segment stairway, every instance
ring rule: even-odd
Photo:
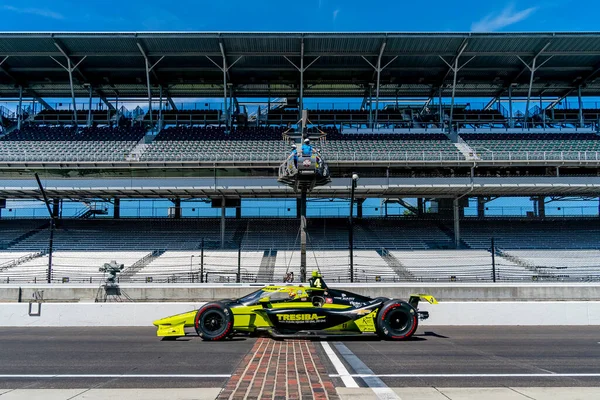
[[[39,252],[33,253],[20,257],[17,259],[6,262],[2,264],[0,264],[0,271],[2,271],[6,270],[10,268],[13,268],[33,259],[45,256],[45,255],[49,253],[45,250]]]
[[[452,244],[454,244],[455,238],[454,231],[446,226],[444,223],[438,223],[437,225],[440,230],[447,236],[451,239]],[[468,244],[462,239],[460,239],[459,244],[459,248],[462,249],[471,249],[471,246]],[[433,247],[431,248],[435,248],[437,247]]]
[[[393,271],[397,274],[400,280],[412,281],[416,280],[415,276],[408,270],[405,267],[402,263],[385,248],[381,248],[376,251]]]
[[[266,283],[274,281],[274,271],[277,254],[277,250],[268,249],[264,251],[263,257],[256,277],[256,282]]]
[[[457,149],[459,151],[465,156],[466,160],[478,160],[480,159],[475,150],[469,146],[466,142],[461,139],[458,143],[453,143]]]
[[[163,254],[164,254],[166,250],[155,250],[134,263],[130,267],[125,269],[119,276],[120,282],[128,281],[132,280],[133,276],[139,272]]]
[[[126,161],[139,161],[139,160],[141,156],[150,145],[151,144],[147,143],[145,138],[146,137],[142,138],[130,152],[126,157]]]
[[[496,248],[496,255],[506,260],[514,263],[536,274],[536,278],[556,279],[556,276],[551,273],[544,271],[540,270],[537,266],[526,261],[503,250]]]

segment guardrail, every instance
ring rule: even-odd
[[[133,164],[139,163],[156,162],[252,162],[280,163],[287,158],[289,154],[261,153],[240,154],[236,153],[215,153],[209,154],[169,155],[160,155],[149,157],[144,155],[138,160],[126,160],[128,154],[107,156],[91,154],[84,156],[50,156],[46,155],[42,156],[7,154],[0,154],[0,162],[127,162]],[[374,150],[369,152],[322,152],[324,158],[329,162],[367,162],[371,161],[390,162],[427,162],[466,161],[465,157],[461,152],[427,151],[387,151],[383,152]],[[474,158],[484,161],[515,162],[545,161],[550,162],[578,161],[583,162],[600,162],[600,151],[513,151],[503,152],[481,151],[472,154]]]

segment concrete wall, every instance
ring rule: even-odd
[[[430,319],[422,322],[422,326],[450,325],[600,325],[600,302],[571,302],[444,302],[437,305],[424,304],[419,308],[430,312]],[[42,303],[40,316],[29,316],[28,303],[1,304],[0,309],[0,327],[47,326],[65,327],[72,326],[152,326],[153,321],[164,317],[197,309],[202,303],[181,303]],[[34,312],[37,312],[37,305],[34,305]]]
[[[594,283],[546,283],[536,282],[530,283],[464,284],[466,283],[388,284],[383,283],[330,285],[337,288],[352,291],[372,297],[384,296],[407,299],[411,293],[429,293],[441,301],[573,301],[600,301],[600,284]],[[140,284],[138,285],[121,285],[122,289],[133,299],[138,302],[158,302],[162,301],[189,302],[241,297],[263,286],[262,284],[227,284],[223,285],[205,284],[173,284],[169,285],[151,284]],[[23,301],[28,301],[36,290],[44,290],[44,300],[51,302],[88,302],[93,301],[98,290],[98,285],[40,284],[38,285],[21,285]],[[16,302],[19,295],[19,285],[0,285],[0,302]]]

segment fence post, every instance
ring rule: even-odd
[[[241,281],[241,245],[240,243],[238,250],[238,259],[237,272],[237,276],[236,283],[240,283]]]
[[[492,277],[494,284],[496,281],[496,273],[495,254],[495,246],[494,239],[492,236],[491,240],[491,244],[492,264]]]
[[[201,253],[200,272],[200,282],[203,283],[204,283],[204,238],[202,238],[201,243]]]

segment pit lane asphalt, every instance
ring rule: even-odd
[[[242,337],[232,341],[220,342],[204,342],[195,335],[173,341],[160,341],[152,327],[144,328],[0,328],[0,375],[34,375],[27,378],[0,378],[0,388],[131,388],[222,387],[228,378],[213,375],[230,375],[253,346],[255,339]],[[336,342],[341,342],[376,374],[404,374],[409,376],[380,378],[390,387],[408,386],[467,387],[534,386],[600,386],[600,377],[480,377],[481,374],[600,373],[600,328],[596,326],[568,327],[433,327],[421,326],[413,340],[402,342],[389,342],[366,338],[347,339],[333,338],[328,341],[334,349]],[[40,378],[34,376],[39,374],[61,375],[68,374],[153,375],[160,374],[166,376],[157,378],[90,377],[86,378]],[[318,352],[329,374],[337,374],[319,342],[315,341]],[[456,377],[449,376],[429,377],[415,376],[425,374],[473,374],[476,376]],[[207,375],[200,378],[176,377],[187,374]],[[352,366],[340,356],[350,373],[354,373]],[[341,379],[333,378],[337,386],[343,386]],[[356,377],[358,384],[364,387],[364,381]]]

